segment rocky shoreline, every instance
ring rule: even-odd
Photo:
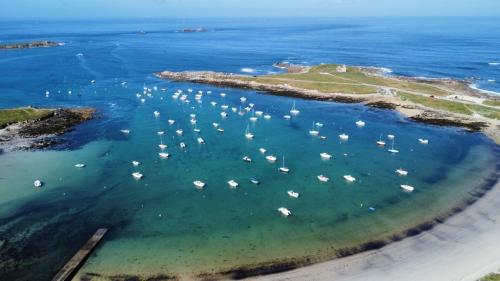
[[[4,44],[0,44],[0,50],[19,49],[40,48],[53,47],[60,46],[63,44],[58,42],[50,41],[37,41],[33,42],[13,43]]]
[[[478,116],[461,114],[428,107],[407,100],[403,100],[390,93],[355,94],[337,93],[326,93],[315,90],[305,89],[291,86],[287,84],[271,84],[258,82],[250,80],[250,76],[228,73],[223,73],[207,71],[190,71],[178,72],[165,71],[154,74],[159,78],[177,81],[181,81],[213,85],[220,87],[227,87],[260,91],[276,95],[345,103],[361,103],[373,107],[386,109],[397,110],[408,118],[414,121],[436,125],[461,127],[469,131],[477,132],[480,131],[484,133],[497,143],[500,143],[500,135],[499,131],[500,125],[499,121]],[[461,87],[460,81],[441,81],[438,83],[452,83],[456,87]],[[294,67],[292,72],[308,71],[308,67]],[[276,66],[286,69],[290,68],[288,64]],[[479,94],[475,92],[472,94]]]
[[[58,109],[53,109],[52,112],[43,118],[10,124],[0,129],[0,152],[8,152],[18,150],[41,149],[57,144],[61,144],[61,140],[56,137],[70,131],[76,126],[95,117],[96,110],[92,108],[88,108],[68,109],[60,108]]]

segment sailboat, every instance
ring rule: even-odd
[[[379,140],[375,143],[379,146],[385,146],[386,143],[383,141],[382,140],[382,134],[380,134]]]
[[[395,149],[394,148],[394,139],[392,139],[392,142],[391,149],[387,150],[391,153],[398,153],[399,151]]]
[[[289,173],[290,169],[289,168],[285,166],[285,158],[283,155],[283,163],[282,167],[279,168],[279,172],[280,171],[284,173]]]
[[[294,115],[298,115],[300,112],[300,111],[296,109],[296,105],[294,100],[292,108],[290,111],[290,114]]]
[[[256,122],[257,120],[257,116],[256,118],[255,113],[253,109],[252,111],[252,116],[248,119],[252,122]]]
[[[245,136],[247,139],[251,139],[255,136],[250,132],[249,128],[249,125],[248,124],[245,132]]]
[[[315,126],[315,122],[313,121],[312,129],[309,131],[309,134],[313,136],[317,136],[319,135],[319,131],[317,130],[316,130]]]

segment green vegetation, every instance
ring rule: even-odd
[[[339,65],[331,64],[326,64],[310,68],[309,71],[302,73],[288,73],[273,75],[246,77],[240,79],[273,85],[284,84],[299,88],[318,91],[324,93],[367,94],[377,93],[382,88],[389,89],[395,92],[403,100],[423,105],[430,108],[468,115],[478,114],[485,117],[493,119],[500,119],[500,107],[500,101],[486,100],[483,105],[450,100],[442,98],[458,93],[464,93],[468,90],[467,85],[459,81],[443,80],[422,81],[396,77],[386,77],[379,75],[374,75],[370,74],[371,70],[354,67],[347,67],[347,72],[336,72]]]
[[[480,279],[479,281],[500,281],[500,274],[498,273],[492,273]]]
[[[50,109],[23,108],[19,108],[15,109],[0,109],[0,129],[10,124],[23,121],[34,120],[42,118],[48,116],[54,111]]]
[[[431,108],[449,111],[451,112],[464,114],[468,115],[472,115],[473,112],[468,108],[468,106],[463,103],[455,102],[454,101],[442,100],[425,96],[417,95],[403,92],[399,92],[398,95],[402,100],[406,100],[426,106]]]
[[[485,105],[491,106],[500,107],[500,101],[492,100],[486,100],[482,103]]]

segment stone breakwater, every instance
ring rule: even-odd
[[[225,73],[206,71],[190,71],[178,72],[164,71],[155,74],[158,78],[180,81],[205,84],[221,87],[227,87],[260,91],[276,95],[337,102],[346,103],[361,103],[372,107],[396,110],[412,120],[435,125],[462,127],[470,131],[482,131],[497,143],[500,142],[499,124],[497,120],[488,119],[477,116],[471,116],[427,107],[410,101],[402,100],[396,96],[389,93],[381,93],[377,92],[370,94],[325,93],[317,90],[305,89],[291,86],[285,83],[281,84],[271,84],[252,81],[250,76],[229,73]]]

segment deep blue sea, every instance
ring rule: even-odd
[[[352,105],[287,98],[249,91],[159,80],[152,73],[164,70],[209,70],[259,75],[280,72],[271,64],[284,61],[300,64],[338,63],[385,68],[394,75],[469,79],[475,86],[490,92],[500,92],[500,18],[427,18],[371,19],[346,18],[342,19],[247,19],[0,22],[0,43],[48,40],[65,43],[59,47],[0,51],[0,109],[31,105],[41,107],[95,107],[99,116],[62,137],[67,143],[44,151],[19,151],[0,154],[0,280],[48,280],[100,226],[110,228],[108,235],[76,276],[74,280],[111,279],[126,275],[146,277],[171,275],[188,278],[272,262],[322,260],[334,257],[338,250],[376,239],[382,239],[445,213],[458,204],[496,170],[499,161],[497,145],[480,133],[467,133],[460,129],[417,124],[394,112]],[[273,117],[249,122],[250,113],[241,116],[231,111],[231,107],[245,107],[250,103]],[[397,155],[375,145],[381,134],[390,145],[387,134],[394,134]],[[320,131],[326,140],[308,135],[312,122],[324,123]],[[290,120],[284,120],[294,101],[301,113]],[[159,142],[168,145],[169,159],[159,159]],[[171,97],[178,89],[189,96],[190,104]],[[291,172],[285,175],[278,172],[283,155]],[[204,27],[203,33],[180,33],[177,29]],[[278,158],[276,163],[267,162],[259,147]],[[278,207],[288,207],[293,215],[284,219],[278,212]],[[194,133],[189,114],[195,114],[200,133]],[[193,180],[203,180],[207,185],[202,191],[193,187]],[[400,184],[410,184],[416,188],[412,193],[401,191]],[[220,118],[221,105],[229,105],[228,118]],[[256,136],[251,141],[243,137],[247,126]],[[34,179],[41,179],[46,184],[40,189],[32,188]],[[326,161],[319,157],[320,152],[332,153],[333,159]],[[408,176],[400,177],[394,171],[399,168],[409,170]],[[331,177],[328,183],[319,182],[316,177],[321,174]],[[143,180],[133,180],[131,172],[143,172]],[[289,198],[287,190],[299,191],[300,198]],[[241,185],[231,190],[227,183],[232,178]],[[215,131],[212,122],[219,122],[225,133]],[[353,175],[357,182],[347,183],[343,175]],[[196,102],[194,96],[200,90],[203,94],[202,102]],[[418,144],[420,136],[429,139],[429,145]],[[250,184],[249,177],[259,178],[261,185]],[[365,120],[366,127],[356,128],[356,120]],[[340,133],[349,134],[349,141],[339,141]],[[246,155],[254,159],[251,164],[240,160]],[[86,163],[85,169],[75,169],[75,163]],[[197,140],[201,135],[207,143],[200,145]],[[136,168],[130,162],[134,160],[142,162]],[[179,146],[181,141],[188,146],[183,151]],[[172,126],[167,123],[168,118],[177,121]],[[181,128],[184,135],[175,134]]]

